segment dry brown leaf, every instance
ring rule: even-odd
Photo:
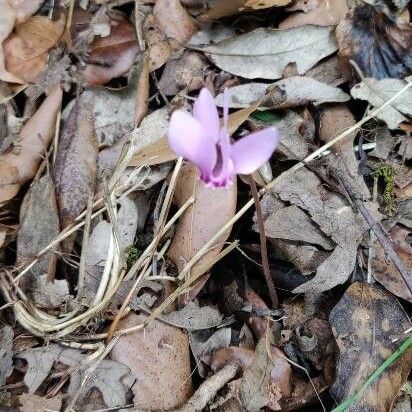
[[[279,24],[279,29],[286,29],[310,24],[322,26],[338,25],[345,16],[349,9],[348,10],[347,0],[317,0],[308,2],[307,0],[300,0],[293,7],[294,10],[304,10],[301,12],[296,12],[289,16]]]
[[[135,152],[129,164],[129,166],[139,167],[144,165],[149,166],[160,164],[170,161],[175,160],[177,157],[175,153],[170,149],[167,138],[164,137],[146,146]]]
[[[409,24],[397,26],[394,18],[390,18],[384,14],[377,12],[373,6],[361,1],[360,5],[351,10],[337,28],[336,33],[339,45],[339,53],[345,61],[354,60],[365,77],[371,77],[376,79],[393,78],[402,78],[410,73],[412,66],[412,30]]]
[[[392,342],[392,337],[399,335],[409,328],[411,324],[406,313],[394,297],[378,286],[359,283],[353,283],[346,291],[339,303],[332,310],[329,318],[339,351],[337,363],[336,379],[331,389],[332,396],[340,403],[355,393],[386,359],[398,348],[400,344]],[[375,383],[367,388],[361,399],[349,409],[354,412],[369,411],[383,412],[390,411],[392,403],[400,388],[407,378],[412,366],[412,352],[410,348],[405,354],[382,373]]]
[[[210,365],[211,369],[215,372],[220,370],[225,366],[232,363],[237,363],[241,365],[243,369],[248,368],[254,362],[255,358],[255,351],[247,348],[232,346],[224,347],[214,352]]]
[[[64,28],[64,20],[63,16],[59,21],[54,22],[44,16],[35,16],[30,18],[26,21],[16,26],[14,33],[5,40],[3,46],[6,69],[12,74],[26,82],[35,82],[46,66],[47,60],[47,52],[56,45],[62,35]]]
[[[199,16],[200,19],[204,21],[210,21],[224,17],[235,15],[240,13],[245,10],[244,5],[246,0],[217,0],[209,10],[205,13]]]
[[[95,38],[92,44],[87,66],[81,70],[82,75],[85,81],[92,85],[103,85],[112,79],[123,75],[128,72],[135,60],[136,55],[139,51],[139,49],[134,26],[125,19],[117,20],[112,19],[111,22],[111,30],[109,36]]]
[[[64,228],[71,224],[74,220],[86,206],[89,199],[93,194],[96,179],[98,148],[92,111],[89,105],[83,101],[81,96],[72,109],[63,129],[57,150],[54,167],[53,176],[56,188],[56,195],[60,218],[61,227]]]
[[[0,169],[3,173],[0,174],[0,203],[7,201],[16,195],[21,186],[33,177],[41,160],[45,155],[47,149],[54,135],[55,126],[57,114],[60,109],[62,97],[61,87],[56,85],[33,116],[25,123],[20,133],[19,146],[17,150],[9,149],[0,157]]]
[[[20,225],[17,237],[17,263],[21,263],[29,260],[35,257],[37,253],[58,236],[60,228],[59,219],[55,195],[55,189],[54,184],[49,175],[46,175],[33,183],[26,195],[23,201],[20,212]],[[55,266],[55,261],[52,260],[54,252],[51,250],[42,256],[32,268],[20,281],[19,285],[24,290],[35,288],[35,280],[45,273],[50,273],[54,276]]]
[[[145,19],[143,25],[148,53],[150,69],[152,71],[157,69],[164,65],[168,60],[172,52],[170,45],[163,31],[159,28],[159,24],[156,17],[152,14],[149,14]]]
[[[387,259],[384,251],[379,242],[375,240],[372,251],[372,258],[371,262],[372,266],[372,274],[374,278],[393,294],[412,303],[412,295],[405,283],[398,269],[394,266],[393,262]],[[388,233],[393,245],[395,251],[399,257],[404,262],[406,267],[412,268],[412,248],[407,241],[407,238],[410,234],[410,230],[398,225],[396,225],[390,229]]]
[[[267,329],[268,324],[268,320],[266,318],[257,316],[251,316],[247,321],[247,323],[254,333],[258,340],[264,335]],[[251,305],[253,309],[268,309],[267,305],[261,297],[251,288],[247,286],[245,293],[245,303]]]
[[[199,180],[197,168],[190,164],[185,164],[182,169],[176,184],[175,195],[175,201],[181,207],[193,194],[195,198],[193,205],[185,211],[179,222],[173,241],[168,252],[168,256],[176,265],[179,272],[183,269],[185,265],[235,214],[237,201],[237,183],[236,179],[228,188],[217,190],[206,186]],[[224,232],[209,251],[194,264],[200,266],[205,265],[220,253],[231,231],[231,226]],[[192,299],[195,294],[191,294]],[[189,296],[187,300],[191,300]]]
[[[161,410],[170,410],[182,406],[192,394],[190,358],[188,340],[186,333],[177,328],[168,325],[160,321],[155,320],[144,329],[121,336],[112,352],[112,358],[129,366],[132,374],[132,379],[136,380],[133,386],[134,397],[133,402],[138,405],[140,409]],[[147,318],[143,315],[132,314],[119,323],[120,328],[125,328],[142,324]]]
[[[245,7],[249,7],[253,9],[261,9],[273,7],[280,7],[285,6],[291,3],[293,1],[291,0],[247,0],[244,5]]]
[[[179,0],[157,0],[153,9],[153,13],[157,20],[160,28],[169,40],[171,46],[174,50],[181,49],[198,29],[190,16],[181,4]]]
[[[47,398],[44,396],[40,396],[33,394],[22,393],[19,397],[19,403],[21,404],[20,411],[23,412],[42,412],[51,410],[55,411],[59,411],[61,409],[63,398],[63,394],[58,395],[52,398]]]

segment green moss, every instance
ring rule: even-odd
[[[265,111],[256,111],[252,113],[251,117],[262,122],[269,124],[273,124],[279,121],[280,119],[279,115],[271,111],[267,110]]]
[[[128,268],[130,268],[137,260],[140,254],[141,253],[139,249],[132,245],[133,246],[128,247],[125,252],[126,254],[126,263]]]
[[[385,163],[381,163],[373,173],[374,178],[382,178],[384,183],[385,187],[383,195],[383,198],[385,202],[385,214],[391,215],[395,212],[396,208],[395,203],[394,182],[396,174],[395,169],[390,165]]]

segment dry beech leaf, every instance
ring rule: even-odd
[[[47,61],[47,52],[56,45],[63,33],[64,27],[64,20],[63,16],[59,21],[54,22],[44,16],[35,16],[30,18],[26,21],[16,26],[14,33],[5,40],[3,46],[6,69],[11,73],[20,78],[26,82],[35,82],[36,80],[45,69]]]
[[[258,78],[271,79],[277,79],[282,77],[284,68],[292,63],[296,64],[298,74],[303,74],[311,68],[320,60],[336,51],[337,45],[332,29],[328,27],[306,26],[283,30],[267,29],[263,28],[225,40],[215,45],[208,46],[202,49],[221,70],[250,79]]]
[[[385,253],[379,242],[376,239],[373,246],[373,257],[371,262],[372,266],[372,274],[374,278],[393,294],[412,303],[412,294],[406,286],[404,281],[398,270],[391,261],[386,258]],[[389,236],[392,241],[394,249],[401,260],[404,261],[406,267],[412,268],[412,247],[407,243],[407,238],[410,234],[410,230],[398,225],[396,225],[389,230]]]
[[[179,221],[173,241],[168,252],[168,256],[176,265],[179,272],[183,269],[185,265],[235,214],[237,201],[237,183],[236,179],[228,188],[216,190],[207,186],[199,180],[197,168],[189,163],[183,166],[176,185],[175,194],[175,200],[178,206],[182,206],[193,194],[195,198],[193,205],[187,209]],[[230,233],[232,227],[228,227],[226,231],[206,253],[195,264],[195,266],[202,266],[213,260],[221,251]]]
[[[143,28],[145,33],[145,38],[147,46],[148,51],[149,65],[151,71],[158,69],[162,66],[168,61],[170,56],[172,52],[171,47],[163,31],[159,28],[159,24],[156,17],[152,14],[146,16],[143,24]]]
[[[291,3],[293,1],[291,0],[247,0],[245,4],[245,7],[249,7],[253,9],[261,9],[273,7],[280,7],[285,6]]]
[[[33,116],[25,123],[20,132],[20,145],[18,150],[8,149],[4,154],[0,156],[0,189],[0,203],[7,201],[16,195],[21,186],[33,177],[37,171],[38,164],[44,157],[48,147],[54,135],[55,126],[57,114],[60,110],[62,97],[61,87],[56,85]]]
[[[47,398],[43,396],[39,396],[32,394],[23,393],[19,397],[19,403],[21,404],[20,411],[23,412],[35,412],[56,411],[60,411],[62,404],[64,395],[60,394],[52,398]]]
[[[64,125],[57,150],[54,167],[53,176],[56,188],[56,195],[60,218],[61,228],[64,228],[71,224],[74,220],[86,206],[89,199],[94,193],[95,182],[96,178],[98,149],[96,134],[94,128],[94,121],[92,112],[90,106],[86,103],[80,97],[72,109],[69,116]]]
[[[397,79],[386,79],[378,80],[371,78],[365,78],[351,89],[351,93],[354,98],[357,99],[367,100],[372,106],[377,107],[381,106],[403,88],[408,84],[405,81]],[[376,117],[384,121],[390,129],[397,129],[400,123],[408,121],[407,116],[412,116],[412,90],[410,87],[389,106],[377,113]]]
[[[339,54],[345,61],[354,60],[365,77],[372,77],[376,79],[393,78],[402,78],[410,73],[412,66],[412,30],[409,24],[402,26],[396,26],[396,20],[376,11],[371,5],[362,3],[351,10],[337,28],[336,34],[339,45]]]
[[[263,102],[261,106],[273,108],[288,108],[298,106],[302,106],[311,103],[318,105],[323,103],[338,102],[344,102],[349,100],[350,96],[338,88],[333,86],[322,83],[312,78],[303,76],[294,76],[276,82],[272,84],[258,83],[254,82],[236,86],[229,89],[229,107],[234,108],[239,108],[248,107],[251,103],[260,99],[265,95],[267,91],[272,91],[270,97]],[[216,97],[216,103],[219,107],[223,107],[223,92]]]
[[[392,337],[400,335],[411,326],[408,316],[394,297],[378,286],[356,282],[349,287],[339,302],[332,310],[329,318],[339,351],[337,362],[336,379],[330,391],[338,404],[355,393],[376,370],[399,346],[399,342],[392,342]],[[412,352],[410,348],[404,355],[383,372],[377,380],[366,391],[358,402],[351,406],[350,410],[354,412],[368,411],[385,412],[391,410],[391,405],[400,388],[407,378],[412,366]]]
[[[91,50],[88,59],[88,63],[85,68],[81,70],[83,78],[89,85],[103,85],[112,79],[123,75],[128,72],[135,60],[136,55],[139,51],[139,47],[137,42],[135,29],[133,25],[126,20],[111,20],[111,30],[109,36],[95,38],[91,46]]]
[[[310,25],[325,26],[338,25],[345,16],[349,9],[348,10],[347,0],[313,0],[315,1],[300,0],[293,7],[294,10],[304,10],[301,12],[296,12],[289,16],[279,24],[279,29],[286,29],[299,26]],[[302,4],[300,8],[298,4]]]
[[[186,333],[177,328],[168,325],[160,321],[154,320],[143,330],[121,336],[112,351],[112,358],[129,366],[131,370],[132,378],[134,382],[132,390],[134,395],[133,403],[139,405],[139,409],[162,410],[170,410],[182,406],[192,394],[190,357],[188,339]],[[135,326],[144,322],[147,318],[143,315],[132,314],[118,324],[120,328]]]
[[[190,16],[182,5],[179,0],[156,0],[153,10],[153,13],[157,20],[160,29],[162,30],[169,42],[172,48],[176,50],[181,49],[198,29]]]
[[[34,182],[28,191],[23,201],[20,212],[20,225],[17,237],[17,262],[20,263],[33,259],[37,254],[42,249],[58,236],[60,229],[60,225],[55,195],[55,188],[51,177],[47,174]],[[19,285],[23,290],[34,289],[35,280],[45,273],[50,271],[54,275],[55,264],[52,260],[54,252],[51,250],[43,255],[31,269],[20,281]]]

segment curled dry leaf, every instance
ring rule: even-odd
[[[195,166],[188,164],[183,166],[176,185],[175,198],[176,203],[181,207],[193,194],[195,198],[193,205],[185,211],[179,222],[173,241],[168,252],[169,258],[173,260],[180,272],[191,259],[235,214],[237,198],[237,185],[236,180],[228,188],[216,190],[205,185],[198,179],[198,172]],[[226,231],[206,253],[194,264],[200,266],[206,265],[214,259],[220,252],[231,231],[229,226]],[[193,293],[188,299],[193,299]]]
[[[187,401],[192,392],[190,358],[188,340],[186,333],[177,328],[168,325],[160,321],[155,320],[143,330],[139,330],[133,333],[122,335],[112,351],[112,358],[129,366],[134,380],[133,391],[134,397],[133,402],[139,405],[139,409],[162,410],[168,410],[180,407]],[[138,325],[146,321],[146,316],[132,314],[119,323],[120,329]]]
[[[263,98],[266,93],[272,92],[269,98],[262,102],[262,106],[274,109],[288,108],[298,106],[302,106],[311,103],[315,105],[332,102],[344,102],[349,100],[350,96],[338,88],[320,82],[312,78],[303,76],[294,76],[279,81],[269,85],[264,83],[251,83],[235,86],[229,89],[229,107],[236,108],[248,107],[253,102]],[[216,97],[216,102],[218,106],[223,107],[223,92]]]
[[[125,19],[111,20],[111,30],[109,36],[95,38],[91,46],[91,50],[87,62],[89,63],[81,71],[83,77],[86,82],[91,85],[102,85],[114,78],[118,77],[127,73],[132,66],[139,49],[134,26]]]
[[[80,97],[72,109],[63,129],[57,149],[56,158],[54,166],[53,177],[56,188],[56,195],[60,218],[61,227],[64,228],[71,224],[74,220],[86,206],[89,199],[93,195],[96,177],[98,149],[93,116],[90,106]]]
[[[396,79],[386,79],[378,80],[371,78],[365,78],[351,89],[351,93],[354,98],[357,99],[367,100],[372,106],[377,107],[382,105],[407,85],[406,81]],[[400,123],[407,121],[407,116],[412,116],[412,90],[410,87],[390,105],[379,112],[376,117],[386,122],[386,123],[390,129],[397,129]]]
[[[16,26],[14,33],[5,40],[3,46],[6,69],[11,73],[25,82],[35,82],[36,80],[45,69],[47,61],[47,52],[57,44],[63,33],[65,21],[63,17],[58,21],[54,22],[44,16],[35,16],[30,18],[26,21]]]
[[[328,27],[306,26],[283,30],[265,29],[263,28],[225,40],[215,45],[207,46],[203,50],[219,68],[233,74],[250,79],[258,78],[271,79],[277,79],[282,77],[284,69],[291,63],[295,63],[299,75],[303,74],[323,58],[331,54],[337,50],[337,44],[332,29]]]
[[[181,49],[198,29],[190,16],[182,5],[179,0],[157,0],[153,9],[153,13],[157,20],[160,28],[168,39],[172,49],[176,50]]]
[[[8,149],[0,157],[0,169],[3,173],[0,174],[0,203],[7,201],[16,195],[21,186],[29,180],[35,175],[39,163],[44,157],[48,147],[54,135],[55,126],[57,114],[60,109],[62,97],[62,92],[60,86],[55,86],[36,112],[25,124],[21,129],[19,146],[18,150]]]
[[[349,9],[348,10],[347,0],[317,0],[311,1],[303,0],[299,0],[293,5],[293,10],[302,10],[302,12],[296,12],[289,16],[279,24],[279,29],[285,29],[312,24],[312,25],[325,26],[338,25],[345,16]]]
[[[404,281],[400,274],[398,269],[394,265],[392,261],[386,259],[385,252],[379,242],[375,240],[372,251],[372,258],[371,262],[372,268],[372,274],[374,278],[393,294],[412,303],[412,294],[406,286]],[[409,230],[399,225],[396,225],[389,230],[389,236],[393,243],[394,248],[399,257],[404,261],[406,267],[412,268],[412,248],[407,241],[407,237],[411,234]]]
[[[339,351],[337,362],[336,379],[331,389],[331,393],[338,403],[343,401],[358,391],[368,378],[398,347],[399,343],[391,342],[393,337],[401,334],[411,326],[409,319],[403,309],[394,297],[378,286],[368,284],[354,283],[346,291],[342,298],[332,311],[329,318]],[[410,349],[404,355],[382,373],[376,382],[371,385],[357,403],[351,406],[350,410],[356,412],[369,410],[384,412],[391,409],[391,405],[400,388],[407,378],[412,366],[412,353]]]
[[[252,330],[257,339],[260,339],[266,332],[268,324],[268,320],[266,318],[257,316],[251,316],[247,322],[249,326]],[[251,288],[247,287],[245,294],[245,303],[251,305],[253,309],[268,309],[267,305],[261,297]]]
[[[354,60],[365,77],[372,77],[376,79],[393,78],[402,78],[410,73],[412,66],[412,30],[409,24],[402,26],[397,26],[394,19],[376,11],[374,7],[364,3],[352,9],[338,27],[336,33],[339,45],[339,53],[345,61]]]
[[[17,237],[17,262],[20,263],[27,261],[35,257],[37,253],[55,239],[59,233],[60,225],[55,195],[55,189],[53,181],[48,174],[34,182],[24,198],[20,212],[20,225]],[[51,250],[43,255],[31,269],[20,281],[19,285],[23,290],[32,289],[35,285],[35,280],[45,273],[49,273],[54,277],[55,266],[55,262],[53,258],[54,251]]]

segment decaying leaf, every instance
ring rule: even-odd
[[[0,203],[7,201],[16,195],[21,186],[33,177],[37,170],[38,165],[45,154],[54,134],[56,118],[61,106],[62,92],[60,87],[56,86],[50,93],[36,112],[25,124],[21,130],[19,146],[18,150],[9,149],[0,156],[0,167],[2,172],[0,179]]]
[[[397,26],[394,18],[389,18],[386,14],[378,12],[372,5],[362,3],[352,9],[338,27],[336,32],[339,45],[339,54],[346,60],[354,60],[359,67],[365,77],[372,77],[376,79],[393,78],[402,78],[410,73],[412,66],[412,30],[409,24],[402,26]]]
[[[291,3],[293,1],[291,0],[247,0],[245,4],[245,7],[249,7],[253,9],[261,9],[273,7],[280,7],[285,6]]]
[[[10,326],[6,325],[0,329],[0,386],[3,386],[5,384],[6,380],[11,374],[13,371],[13,362],[12,358],[13,352],[13,340],[14,334],[13,330]]]
[[[90,197],[93,196],[96,177],[98,148],[97,147],[97,140],[94,128],[94,121],[92,112],[90,106],[80,98],[73,107],[63,129],[57,150],[53,176],[56,188],[56,194],[61,226],[63,228],[67,227],[80,213],[85,208]]]
[[[351,89],[352,96],[357,99],[367,100],[372,106],[377,107],[381,106],[403,88],[404,88],[407,82],[397,79],[386,79],[378,80],[371,78],[365,78]],[[401,122],[407,121],[407,116],[412,116],[412,90],[409,88],[390,105],[380,111],[377,115],[378,118],[386,122],[386,123],[390,129],[396,129]]]
[[[179,0],[157,0],[153,9],[153,13],[157,20],[160,28],[164,33],[172,48],[176,50],[182,48],[186,43],[198,29],[185,9],[182,5]]]
[[[144,329],[124,335],[118,341],[112,352],[112,358],[129,366],[134,380],[133,388],[134,398],[133,403],[138,404],[140,409],[167,410],[174,409],[183,405],[191,395],[192,387],[190,376],[191,372],[188,339],[186,334],[179,329],[155,320]],[[138,325],[145,321],[145,316],[132,314],[119,323],[120,329]]]
[[[24,198],[20,212],[20,225],[17,238],[17,262],[21,263],[29,260],[33,258],[46,246],[58,236],[60,229],[60,225],[55,195],[55,188],[51,178],[48,174],[34,182]],[[32,291],[35,287],[35,280],[47,272],[54,276],[55,264],[52,260],[54,251],[50,251],[43,255],[25,276],[21,279],[19,284],[22,289]]]
[[[219,190],[215,190],[206,186],[199,181],[198,176],[198,172],[193,165],[187,164],[182,169],[176,185],[175,194],[175,201],[181,207],[193,194],[195,198],[193,205],[185,211],[179,222],[173,241],[168,252],[169,258],[173,260],[180,272],[195,254],[233,217],[236,210],[237,188],[236,180],[227,188]],[[208,251],[196,263],[196,265],[205,265],[218,255],[221,250],[231,231],[231,227],[228,227],[226,231]]]
[[[284,68],[292,63],[296,64],[298,74],[302,75],[319,61],[337,50],[337,46],[331,27],[304,26],[286,30],[260,29],[228,39],[215,45],[207,46],[203,50],[220,69],[250,79],[258,78],[271,79],[281,78]]]
[[[33,299],[37,306],[41,307],[50,308],[55,308],[60,306],[70,298],[68,282],[64,279],[49,281],[48,276],[45,274],[36,278],[31,286]]]
[[[378,286],[368,284],[354,283],[347,290],[340,301],[333,309],[329,318],[339,351],[336,380],[331,389],[332,394],[338,403],[343,401],[358,390],[367,379],[397,348],[400,344],[392,342],[392,337],[400,334],[411,326],[409,319],[395,298]],[[410,349],[389,368],[388,367],[373,385],[368,388],[360,400],[349,409],[352,411],[364,411],[369,410],[385,412],[390,410],[392,402],[408,375],[412,366],[412,354]]]
[[[279,29],[285,29],[312,24],[312,25],[325,26],[338,25],[345,16],[349,9],[348,8],[347,0],[315,0],[311,1],[303,0],[298,0],[291,9],[296,10],[303,10],[300,12],[296,12],[289,16],[279,24]]]
[[[399,271],[390,260],[387,260],[383,249],[379,242],[375,240],[372,251],[372,258],[371,262],[372,268],[372,276],[388,290],[395,295],[412,303],[412,295],[405,283]],[[389,236],[392,241],[395,250],[397,254],[404,262],[406,267],[412,267],[412,247],[407,243],[407,238],[410,234],[410,231],[402,226],[396,225],[389,230]]]
[[[293,76],[269,85],[262,83],[248,83],[243,85],[235,86],[229,89],[229,107],[234,108],[240,108],[247,107],[252,103],[264,97],[267,93],[271,92],[270,97],[263,102],[262,106],[274,109],[288,108],[298,106],[302,106],[309,103],[316,105],[331,102],[344,102],[350,99],[349,95],[336,87],[324,84],[312,78],[303,76]],[[216,96],[216,102],[218,106],[223,107],[223,94]]]
[[[26,82],[34,82],[39,76],[45,68],[47,61],[47,53],[51,48],[55,46],[61,37],[64,29],[64,19],[54,22],[44,16],[35,16],[30,18],[26,21],[16,26],[14,33],[5,40],[3,46],[6,69],[17,77]]]
[[[27,371],[24,377],[24,382],[29,389],[29,394],[33,394],[40,386],[50,373],[54,363],[60,363],[70,367],[70,384],[68,390],[69,394],[74,395],[81,387],[82,395],[86,395],[89,390],[95,387],[102,393],[104,401],[108,407],[117,407],[125,405],[126,401],[126,387],[122,382],[122,378],[129,373],[129,368],[123,364],[112,360],[103,360],[99,361],[90,378],[86,382],[84,380],[87,369],[91,364],[87,356],[76,349],[60,347],[56,344],[51,344],[45,347],[32,348],[18,354],[17,357],[27,360]]]
[[[43,396],[39,396],[32,394],[23,393],[19,397],[19,403],[21,403],[20,412],[34,412],[57,411],[61,409],[63,399],[63,395],[58,395],[52,398],[47,398]]]
[[[112,79],[123,75],[128,72],[132,65],[139,50],[134,26],[125,19],[112,19],[110,35],[106,37],[99,37],[94,40],[91,46],[91,50],[86,67],[81,70],[82,75],[85,81],[91,85],[103,85]]]

